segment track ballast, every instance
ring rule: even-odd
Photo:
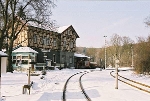
[[[72,78],[75,76],[78,76],[76,75],[80,76],[78,81],[79,83],[80,90],[82,91],[82,95],[84,95],[85,100],[90,101],[91,101],[90,97],[87,95],[84,89],[81,81],[83,80],[81,80],[84,75],[90,72],[85,71],[83,72],[81,72],[74,74],[68,78],[64,86],[63,92],[62,101],[66,101],[67,100],[66,95],[67,87],[70,80]]]
[[[118,78],[119,76],[118,80],[126,84],[138,89],[145,92],[150,93],[150,86],[136,81],[129,79],[118,74]],[[111,76],[115,78],[115,77],[112,73],[115,71],[111,71],[110,74]]]

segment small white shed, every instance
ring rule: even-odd
[[[0,52],[0,63],[1,73],[6,73],[7,63],[7,56],[9,56],[5,53],[1,51]]]
[[[32,62],[36,62],[36,60],[38,52],[29,47],[21,47],[17,49],[12,52],[12,59],[13,63],[12,66],[13,64],[13,69],[21,68],[21,70],[26,70],[30,67],[32,67],[33,70],[35,66],[33,65],[35,64],[29,64]]]

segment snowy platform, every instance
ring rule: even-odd
[[[75,73],[82,71],[90,71],[92,70],[87,70],[81,69],[83,70],[75,69],[61,69],[63,70],[59,70],[47,71],[45,78],[46,79],[40,79],[39,76],[31,76],[31,81],[34,81],[33,88],[31,88],[31,93],[30,95],[24,94],[22,94],[22,85],[27,83],[28,82],[28,78],[25,73],[21,73],[19,72],[2,74],[1,83],[1,96],[3,96],[4,101],[62,101],[62,93],[65,82],[69,76],[70,76]],[[119,86],[118,84],[119,89],[115,89],[115,79],[109,75],[110,71],[111,70],[104,70],[100,71],[98,68],[97,71],[95,71],[83,76],[82,80],[84,88],[87,93],[92,100],[93,101],[149,101],[150,97],[150,94],[139,90],[123,83],[119,81]],[[149,76],[139,76],[133,73],[133,71],[125,71],[121,72],[118,72],[122,75],[134,80],[150,85],[150,81]],[[77,96],[79,97],[74,96],[80,91],[73,90],[75,88],[72,86],[72,92],[71,91],[67,98],[70,98],[66,101],[84,101],[83,97]],[[76,83],[75,81],[71,81],[72,85]]]

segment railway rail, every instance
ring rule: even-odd
[[[89,101],[91,101],[90,97],[87,95],[84,89],[81,81],[82,81],[81,78],[86,74],[90,72],[85,71],[83,72],[81,72],[74,74],[68,78],[64,86],[63,92],[62,101],[66,101],[67,100],[66,97],[67,86],[69,82],[70,79],[77,75],[81,74],[79,78],[79,86],[81,90],[83,95],[84,95],[86,100]]]
[[[129,79],[118,74],[118,78],[119,76],[118,80],[126,84],[138,89],[145,92],[150,93],[150,86],[136,81]],[[112,73],[115,71],[111,71],[110,74],[111,76],[115,78],[115,77]]]

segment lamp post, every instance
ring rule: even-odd
[[[108,36],[104,36],[105,40],[105,70],[106,68],[106,37]]]

